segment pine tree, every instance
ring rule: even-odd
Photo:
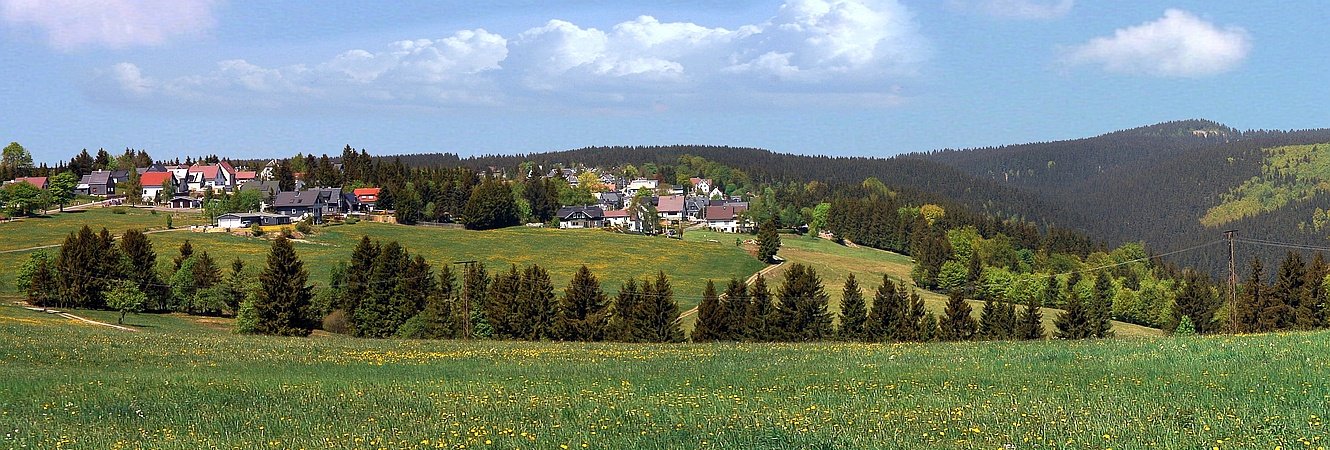
[[[227,307],[233,313],[237,313],[241,304],[244,300],[249,289],[248,284],[248,280],[244,273],[244,262],[237,256],[231,264],[231,273],[226,281]]]
[[[519,298],[517,294],[521,286],[521,274],[517,269],[516,265],[512,264],[507,272],[497,272],[489,286],[487,300],[483,308],[486,323],[488,323],[493,332],[493,336],[505,339],[520,339],[521,332],[518,323],[521,319],[518,315],[519,308],[517,302]]]
[[[920,322],[917,341],[922,342],[932,342],[941,339],[942,331],[940,327],[940,321],[934,313],[928,312]]]
[[[642,298],[636,279],[629,279],[619,290],[612,307],[607,334],[608,339],[621,342],[640,342],[639,336],[640,334],[636,328],[635,319],[641,306]]]
[[[173,272],[179,271],[183,262],[193,256],[193,249],[190,240],[186,239],[179,248],[179,254],[173,261]]]
[[[745,311],[744,320],[745,336],[747,341],[766,342],[777,339],[776,309],[772,299],[770,291],[763,275],[758,274],[752,286],[749,290],[751,299],[748,307]]]
[[[456,337],[458,333],[458,324],[454,312],[454,302],[456,293],[456,280],[450,265],[443,265],[439,271],[436,287],[427,299],[423,309],[418,315],[419,326],[415,333],[406,335],[405,337],[423,339],[439,339]]]
[[[1093,330],[1090,320],[1090,313],[1080,299],[1078,294],[1075,290],[1071,290],[1067,299],[1064,312],[1055,319],[1056,332],[1055,337],[1059,339],[1085,339],[1094,337]]]
[[[1281,303],[1287,307],[1288,315],[1281,318],[1276,325],[1276,329],[1290,329],[1309,330],[1314,328],[1317,324],[1312,303],[1310,299],[1311,292],[1306,283],[1307,269],[1299,252],[1287,251],[1285,259],[1281,265],[1271,293]]]
[[[982,267],[981,258],[977,250],[972,250],[967,264],[966,287],[970,292],[979,292],[980,285],[982,278]]]
[[[402,261],[403,268],[399,273],[397,288],[393,295],[392,312],[393,333],[397,334],[401,332],[409,320],[419,314],[424,308],[437,287],[435,281],[433,270],[423,256],[417,255],[410,259]],[[415,324],[413,328],[419,328],[420,324]],[[409,334],[419,331],[409,330]]]
[[[896,287],[889,277],[884,274],[881,283],[875,292],[872,305],[867,317],[866,332],[870,340],[876,342],[892,341],[897,339],[897,334],[894,326],[899,322],[898,317],[905,315],[905,311],[900,311],[902,303],[898,302],[896,296]]]
[[[393,335],[400,324],[397,319],[394,297],[398,292],[399,275],[403,267],[403,262],[407,257],[400,245],[395,240],[383,246],[371,269],[366,294],[351,317],[354,328],[355,335],[359,337],[386,338]]]
[[[267,266],[260,275],[261,288],[256,291],[253,305],[257,319],[255,331],[261,334],[288,336],[308,336],[314,327],[305,314],[310,305],[312,286],[307,285],[308,274],[289,240],[281,236],[274,241],[267,259]]]
[[[1265,298],[1268,294],[1268,289],[1263,283],[1264,276],[1263,267],[1258,257],[1253,259],[1250,264],[1251,269],[1249,275],[1244,281],[1241,287],[1237,307],[1237,316],[1239,332],[1250,333],[1271,331],[1274,327],[1266,328],[1261,319],[1264,306],[1267,302]]]
[[[654,283],[644,281],[642,292],[643,301],[640,306],[641,313],[636,328],[640,331],[642,340],[646,342],[657,342],[661,343],[682,342],[685,336],[680,326],[679,319],[680,312],[678,305],[674,300],[672,287],[664,272],[660,270]]]
[[[222,279],[221,269],[206,251],[193,257],[189,266],[189,276],[192,280],[193,292],[192,298],[185,299],[187,312],[199,315],[220,315],[225,306],[223,299],[214,291],[214,287],[218,286]]]
[[[979,321],[978,336],[981,339],[995,340],[1002,339],[1000,327],[1001,306],[996,304],[992,299],[986,299],[983,305]]]
[[[828,297],[824,291],[821,280],[812,268],[795,262],[785,273],[785,279],[778,295],[777,311],[782,339],[792,341],[816,341],[832,336],[832,320],[828,310]]]
[[[1184,271],[1182,286],[1174,301],[1170,322],[1165,324],[1165,329],[1177,329],[1179,321],[1185,317],[1192,321],[1194,331],[1198,333],[1207,333],[1215,331],[1214,315],[1219,303],[1206,276],[1195,270]]]
[[[584,264],[575,273],[566,289],[560,304],[559,327],[558,339],[569,341],[598,341],[605,338],[608,316],[608,298],[602,289],[600,282]]]
[[[940,320],[939,326],[940,332],[940,339],[946,341],[962,341],[974,338],[978,328],[978,324],[972,316],[972,308],[964,298],[963,293],[959,290],[953,290],[949,295],[948,301],[944,310],[944,315]]]
[[[144,233],[136,229],[130,229],[125,231],[119,242],[120,254],[124,257],[126,266],[124,270],[125,274],[148,299],[142,308],[160,310],[165,310],[166,293],[156,267],[156,255],[151,242]]]
[[[487,337],[493,335],[493,327],[487,320],[484,306],[490,304],[489,291],[491,278],[484,264],[477,262],[467,265],[467,269],[463,276],[462,288],[457,305],[460,309],[455,313],[458,321],[460,334],[463,339],[469,339],[475,336]]]
[[[773,217],[760,225],[757,238],[758,244],[758,259],[767,263],[777,263],[776,256],[781,246],[781,241],[777,231],[777,225]]]
[[[840,325],[838,331],[841,339],[856,341],[867,339],[866,325],[868,318],[868,314],[863,295],[853,274],[849,274],[843,288],[839,321]]]
[[[370,283],[371,271],[381,249],[377,243],[371,243],[369,236],[363,236],[352,252],[350,263],[347,268],[344,279],[344,284],[341,295],[332,306],[336,309],[341,309],[351,318],[357,307],[368,295]]]
[[[552,283],[547,271],[540,266],[534,264],[523,270],[516,301],[517,308],[514,323],[518,338],[530,341],[535,341],[555,338],[554,331],[556,319],[559,313],[557,300]]]
[[[725,318],[725,311],[720,302],[713,282],[709,279],[697,310],[697,321],[691,337],[694,342],[709,342],[721,340],[721,330],[724,326]]]
[[[1309,291],[1308,297],[1317,328],[1330,326],[1330,316],[1326,315],[1330,312],[1330,302],[1327,298],[1326,280],[1330,273],[1330,264],[1325,259],[1321,252],[1316,252],[1312,262],[1307,271],[1305,284]]]
[[[1062,301],[1061,289],[1059,286],[1059,281],[1055,275],[1048,275],[1045,286],[1041,293],[1040,303],[1044,306],[1052,307],[1061,306],[1063,302]]]
[[[491,179],[487,179],[473,190],[463,210],[466,228],[481,230],[499,228],[517,225],[520,220],[519,213],[510,187],[502,181]]]
[[[907,341],[925,341],[932,340],[937,327],[937,321],[935,317],[930,326],[924,322],[927,313],[925,303],[915,290],[909,288],[908,294],[906,285],[902,283],[897,285],[897,301],[902,305],[900,309],[907,312],[893,328],[897,330],[900,340]],[[925,332],[929,333],[926,337]]]
[[[21,268],[16,280],[16,286],[19,292],[25,295],[30,304],[43,307],[50,306],[54,303],[53,298],[58,298],[58,288],[55,274],[53,270],[54,264],[51,260],[51,256],[45,250],[39,250],[30,254],[29,258]]]
[[[1099,271],[1096,276],[1093,291],[1093,298],[1090,307],[1090,324],[1093,337],[1100,338],[1110,337],[1113,335],[1111,327],[1113,298],[1115,294],[1111,279],[1106,271]]]
[[[399,224],[410,225],[416,224],[419,220],[422,214],[423,204],[414,184],[408,181],[397,194],[395,201],[395,218]]]
[[[721,301],[726,319],[720,331],[720,339],[731,341],[745,340],[746,320],[747,311],[751,302],[747,285],[733,276],[729,281],[724,297]]]
[[[1040,305],[1038,297],[1032,296],[1027,302],[1026,307],[1020,316],[1017,331],[1017,337],[1021,339],[1031,340],[1042,339],[1046,336],[1042,320],[1042,314],[1040,310]]]

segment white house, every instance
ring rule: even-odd
[[[659,186],[659,182],[654,179],[634,179],[625,188],[625,192],[630,194],[635,193],[641,189],[647,189],[654,192]]]
[[[142,198],[144,203],[165,202],[169,201],[179,189],[179,181],[175,176],[173,172],[166,171],[164,172],[146,172],[140,175],[140,183],[142,190]],[[163,188],[168,185],[170,186],[170,192],[162,193]]]
[[[745,206],[727,206],[708,206],[705,210],[705,215],[708,228],[715,231],[733,233],[747,232],[749,227],[746,220],[739,214],[747,209]]]

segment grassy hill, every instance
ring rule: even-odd
[[[855,276],[869,304],[885,273],[897,283],[904,281],[912,284],[910,274],[914,266],[913,260],[908,256],[865,247],[848,247],[823,239],[813,239],[790,235],[783,235],[780,256],[790,262],[803,264],[813,268],[822,279],[831,304],[830,309],[834,313],[839,311],[839,303],[844,284],[850,273]],[[1114,321],[1113,328],[1116,335],[1122,337],[1157,336],[1162,334],[1160,330],[1139,325]],[[947,296],[925,290],[917,290],[929,311],[942,315],[947,301]],[[702,242],[717,241],[724,243],[727,237],[732,244],[733,235],[703,231],[685,233],[686,239]],[[1055,328],[1053,321],[1063,310],[1053,308],[1042,308],[1045,328],[1051,333]],[[786,265],[775,269],[767,275],[773,290],[778,287]],[[974,317],[979,318],[983,302],[970,300]]]
[[[1330,386],[1321,381],[1330,376],[1330,333],[1086,341],[992,342],[945,344],[703,344],[659,345],[361,340],[330,336],[279,338],[232,335],[184,316],[129,316],[140,332],[124,332],[9,306],[0,308],[0,420],[0,448],[254,448],[258,447],[411,448],[1001,448],[1317,448],[1330,439],[1324,421]]]
[[[476,260],[484,263],[490,270],[506,270],[511,263],[521,266],[538,263],[549,271],[556,290],[559,294],[580,265],[586,264],[612,294],[629,278],[644,278],[662,270],[670,277],[683,310],[696,306],[708,278],[720,282],[733,277],[746,278],[764,266],[740,248],[732,246],[718,249],[704,243],[611,233],[598,230],[567,230],[519,227],[488,231],[475,231],[362,222],[357,224],[314,228],[316,233],[296,242],[296,251],[305,263],[314,285],[325,285],[336,262],[349,260],[353,248],[363,235],[386,242],[396,240],[414,254],[421,254],[436,267],[457,261]],[[60,243],[65,235],[87,223],[95,227],[106,225],[114,231],[135,227],[164,226],[164,216],[134,210],[127,214],[111,214],[108,209],[4,224],[0,249],[18,249]],[[196,252],[206,251],[225,268],[237,256],[254,272],[265,263],[270,240],[222,233],[198,233],[184,230],[149,235],[157,252],[159,269],[167,271],[182,242],[189,239]],[[21,251],[3,255],[14,264],[0,265],[0,284],[11,287],[13,278],[27,252]]]
[[[96,207],[85,210],[56,213],[46,217],[23,218],[0,224],[0,252],[8,252],[36,246],[60,244],[69,233],[78,231],[84,224],[94,227],[94,231],[99,231],[103,226],[110,232],[117,235],[130,228],[136,228],[142,230],[165,229],[168,215],[172,216],[173,225],[178,228],[205,223],[203,217],[197,213],[176,213],[154,212],[150,210],[124,207],[101,208]]]

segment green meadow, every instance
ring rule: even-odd
[[[0,448],[598,448],[920,448],[1322,448],[1330,437],[1324,421],[1330,398],[1330,336],[1327,332],[1187,338],[1151,338],[1086,341],[992,342],[921,344],[690,344],[666,345],[370,340],[319,335],[306,339],[227,334],[224,321],[172,315],[130,315],[126,322],[140,331],[126,332],[5,305],[0,315]],[[95,319],[114,320],[110,312],[86,312]]]

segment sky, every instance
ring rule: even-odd
[[[1330,128],[1330,4],[1323,0],[1249,1],[903,0],[654,0],[327,1],[153,0],[0,0],[0,141],[19,141],[40,163],[65,160],[82,149],[145,149],[157,159],[212,154],[243,159],[339,152],[345,144],[377,155],[440,152],[466,155],[527,153],[606,145],[704,144],[759,147],[787,153],[872,156],[1077,138],[1170,120],[1206,118],[1242,129]]]

